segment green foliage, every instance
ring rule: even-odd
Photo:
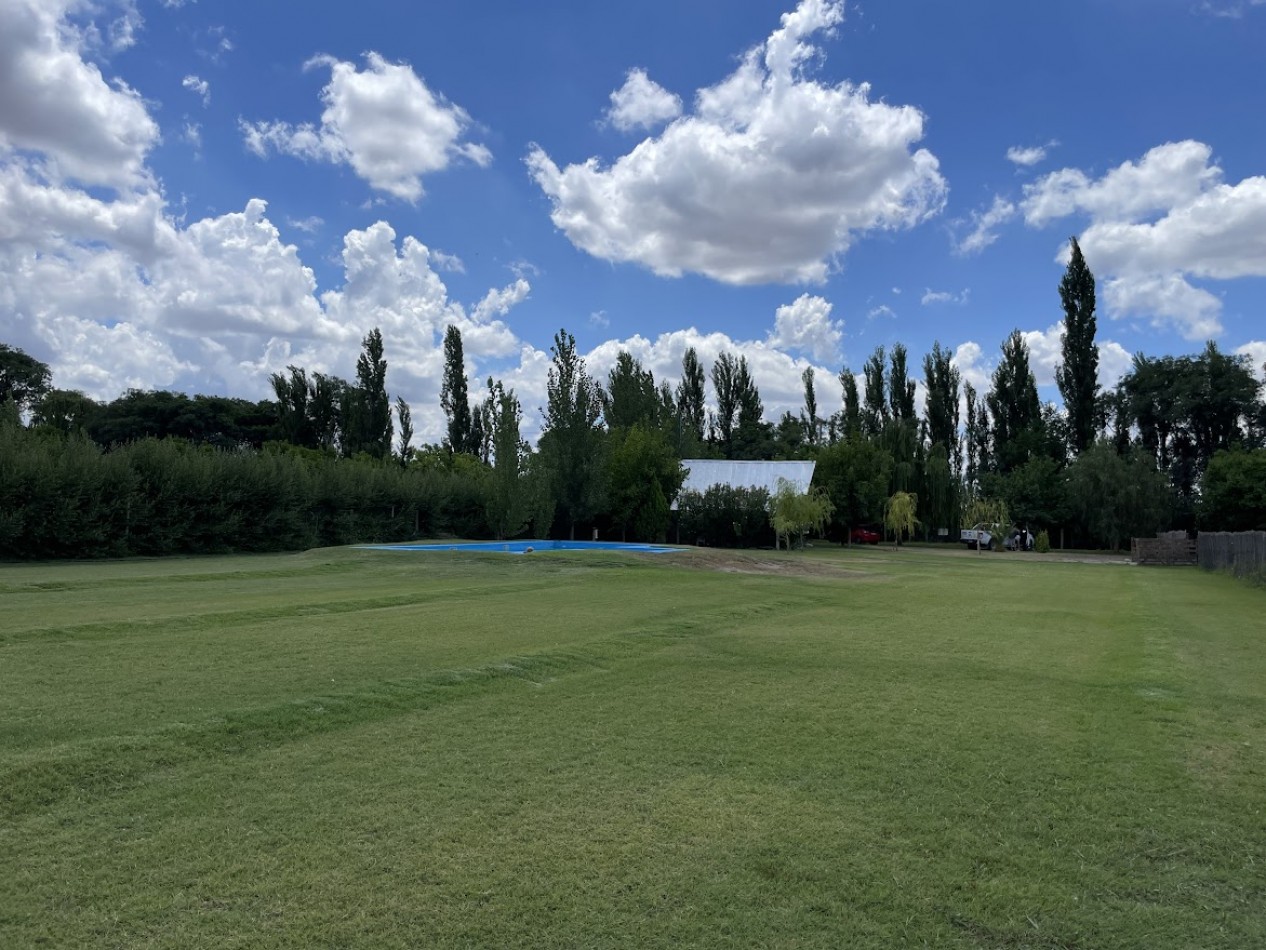
[[[375,459],[385,459],[390,457],[393,430],[391,404],[386,387],[386,376],[388,365],[384,357],[383,339],[379,328],[374,328],[362,341],[362,351],[356,363],[356,385],[345,390],[342,410],[344,455],[350,457],[362,452]]]
[[[981,497],[973,499],[964,509],[962,521],[962,528],[971,528],[978,524],[984,524],[993,526],[1000,531],[1011,524],[1011,519],[1006,502],[1002,499]]]
[[[1178,497],[1180,519],[1186,522],[1197,501],[1196,485],[1215,453],[1246,442],[1251,435],[1250,422],[1263,409],[1259,386],[1248,356],[1222,354],[1211,341],[1199,356],[1151,358],[1136,354],[1131,370],[1121,382],[1119,391],[1125,404],[1123,414],[1137,429],[1142,448],[1153,458],[1157,468],[1168,476]]]
[[[1048,532],[1044,529],[1038,532],[1035,538],[1034,544],[1034,548],[1037,553],[1050,553],[1051,546]]]
[[[12,399],[20,411],[30,408],[40,401],[51,388],[51,373],[48,365],[30,356],[18,348],[0,342],[0,404]]]
[[[271,404],[214,396],[190,396],[173,392],[130,390],[120,398],[99,407],[83,406],[85,430],[98,444],[106,447],[148,438],[175,438],[228,449],[243,446],[258,448],[274,436],[276,411]],[[67,400],[58,409],[70,408]]]
[[[1048,457],[1037,456],[1003,476],[991,476],[986,479],[987,490],[991,494],[1002,499],[1015,523],[1036,528],[1051,528],[1063,523],[1068,516],[1067,495],[1064,472],[1056,462]]]
[[[713,485],[702,493],[690,491],[682,493],[678,499],[681,536],[687,542],[717,547],[761,547],[773,545],[774,537],[768,514],[770,494],[763,489],[736,488],[723,485]]]
[[[1168,487],[1164,476],[1156,470],[1150,459],[1143,455],[1119,456],[1109,442],[1101,441],[1092,445],[1070,467],[1068,477],[1068,498],[1070,511],[1075,521],[1089,539],[1112,550],[1118,550],[1133,537],[1152,537],[1167,524],[1169,515]]]
[[[1201,484],[1201,496],[1198,512],[1200,529],[1211,531],[1266,531],[1266,448],[1249,451],[1238,448],[1215,453],[1205,471]]]
[[[900,491],[895,493],[889,498],[885,508],[884,521],[885,527],[894,533],[894,544],[899,544],[906,534],[913,534],[915,529],[920,523],[916,515],[918,504],[917,494]]]
[[[514,537],[520,533],[528,520],[531,509],[528,486],[528,447],[520,435],[522,413],[520,404],[513,390],[506,390],[500,381],[495,382],[490,378],[488,382],[489,393],[487,405],[492,437],[493,462],[487,504],[489,524],[496,538],[501,539]]]
[[[450,324],[446,329],[443,345],[445,363],[440,395],[442,408],[447,419],[447,436],[445,444],[450,452],[464,452],[474,454],[478,453],[478,446],[473,437],[472,417],[468,396],[468,384],[465,370],[463,345],[460,329]]]
[[[684,434],[695,446],[701,446],[705,437],[706,415],[705,373],[700,363],[695,348],[689,347],[683,356],[682,367],[682,376],[675,393],[676,411]]]
[[[625,541],[630,531],[635,539],[658,541],[665,539],[670,519],[670,505],[684,481],[686,472],[662,432],[639,423],[614,435],[609,460],[610,511],[615,522],[620,528]]]
[[[550,474],[552,493],[559,516],[567,523],[570,537],[574,538],[576,523],[587,521],[600,511],[605,499],[605,483],[604,434],[599,425],[602,403],[600,389],[585,370],[584,363],[576,351],[574,336],[561,329],[555,336],[552,350],[553,362],[548,374],[544,426],[539,444],[546,468]]]
[[[322,451],[278,444],[265,451],[225,450],[178,440],[140,439],[107,452],[80,435],[63,436],[51,430],[0,426],[0,559],[81,558],[301,549],[313,546],[399,540],[442,533],[476,537],[488,535],[485,512],[486,468],[471,458],[449,471],[332,458]]]
[[[845,536],[851,528],[881,522],[893,463],[891,455],[873,441],[860,438],[846,440],[824,448],[819,454],[814,474],[814,484],[825,490],[834,507],[833,523]]]
[[[607,387],[602,391],[603,413],[608,430],[629,429],[638,424],[646,428],[657,428],[661,423],[660,415],[661,405],[653,374],[626,351],[621,350],[617,355],[615,363],[609,373]]]
[[[1092,444],[1099,427],[1098,396],[1099,392],[1098,375],[1099,351],[1095,343],[1096,323],[1095,279],[1086,263],[1076,238],[1070,238],[1071,252],[1069,263],[1058,289],[1064,314],[1064,330],[1061,338],[1062,362],[1056,369],[1056,381],[1063,399],[1068,421],[1069,444],[1075,454],[1079,454]]]
[[[47,392],[31,409],[31,425],[36,426],[46,426],[66,435],[74,433],[85,433],[101,409],[99,404],[82,393],[77,391],[54,389]]]
[[[1004,475],[1042,452],[1044,442],[1040,404],[1034,376],[1030,368],[1029,350],[1022,334],[1016,329],[1002,345],[1002,356],[992,376],[992,388],[985,399],[991,419],[992,467]]]
[[[777,490],[770,500],[770,521],[777,538],[781,538],[785,547],[790,549],[793,536],[803,548],[805,535],[811,531],[821,535],[824,531],[835,508],[829,496],[823,489],[817,488],[803,493],[798,491],[794,485],[785,479],[780,479]]]

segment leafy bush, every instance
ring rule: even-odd
[[[770,495],[763,489],[751,489],[714,485],[702,493],[685,491],[679,498],[681,536],[689,542],[719,547],[749,547],[772,546],[775,541],[769,515]]]
[[[1034,548],[1037,553],[1050,553],[1051,547],[1048,532],[1043,529],[1037,533],[1034,543]]]

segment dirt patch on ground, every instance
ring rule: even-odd
[[[868,572],[854,570],[815,559],[761,552],[699,548],[684,553],[672,555],[674,562],[685,568],[729,573],[813,577],[862,580],[877,580],[882,578]]]

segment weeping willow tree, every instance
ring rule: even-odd
[[[914,531],[920,524],[916,514],[918,505],[918,499],[916,494],[903,491],[897,491],[890,497],[885,508],[885,526],[894,532],[894,548],[899,546],[902,536],[907,533],[913,535]]]
[[[822,488],[812,489],[806,493],[798,492],[793,484],[785,479],[779,479],[778,488],[770,502],[770,520],[776,536],[776,547],[779,540],[790,550],[792,535],[798,538],[798,546],[803,547],[806,535],[811,531],[822,534],[835,508],[828,494]]]

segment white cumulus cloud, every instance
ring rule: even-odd
[[[1221,333],[1221,298],[1191,281],[1266,277],[1266,176],[1249,177],[1233,185],[1224,181],[1222,169],[1213,162],[1210,146],[1186,140],[1154,147],[1137,162],[1126,162],[1096,180],[1078,169],[1060,169],[1026,188],[1023,209],[1026,222],[1035,226],[1078,213],[1090,215],[1090,222],[1079,241],[1090,267],[1106,282],[1105,295],[1111,315],[1144,317],[1161,326],[1172,326],[1190,340],[1202,340]],[[1059,260],[1066,261],[1068,250],[1062,247]]]
[[[824,281],[835,259],[862,233],[911,227],[942,210],[947,189],[932,153],[914,147],[924,135],[924,115],[916,108],[871,101],[869,85],[821,84],[806,75],[818,51],[809,41],[828,32],[843,19],[843,4],[824,0],[804,0],[765,42],[747,53],[731,76],[697,92],[693,109],[607,167],[597,159],[561,167],[538,145],[526,157],[531,175],[552,202],[551,219],[577,247],[603,260],[637,263],[667,277],[693,271],[730,284]]]
[[[389,62],[374,51],[366,54],[366,68],[360,71],[355,64],[328,57],[315,57],[308,66],[329,66],[332,76],[320,95],[325,107],[319,125],[278,121],[241,122],[246,147],[262,157],[272,150],[310,160],[347,164],[373,188],[413,203],[424,195],[422,176],[446,169],[455,159],[464,158],[484,167],[493,159],[487,147],[466,140],[472,122],[464,109],[432,91],[407,64]]]
[[[144,166],[145,156],[159,138],[159,131],[138,94],[120,80],[107,81],[98,66],[82,58],[83,32],[70,28],[65,16],[80,5],[64,0],[5,0],[0,3],[0,157],[21,149],[42,153],[44,173],[93,185],[128,187],[144,184],[149,178]]]
[[[610,95],[611,105],[606,114],[608,121],[619,130],[647,129],[673,119],[682,113],[681,98],[651,80],[643,69],[636,68],[629,71],[624,84]]]
[[[803,294],[792,303],[778,307],[775,316],[775,326],[768,339],[769,344],[774,347],[806,354],[819,361],[832,362],[838,360],[840,344],[843,335],[841,322],[831,320],[832,304],[823,297]]]

